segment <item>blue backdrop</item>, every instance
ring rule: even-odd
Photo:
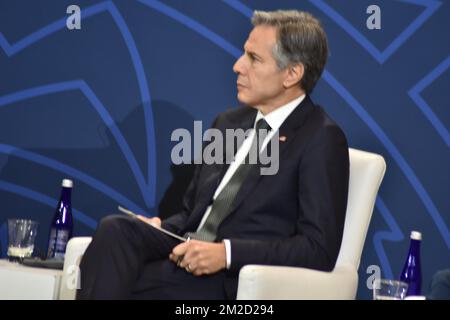
[[[295,8],[311,12],[321,20],[329,36],[330,56],[326,69],[312,96],[343,128],[352,147],[383,154],[387,163],[387,172],[378,197],[361,262],[359,298],[371,298],[366,283],[368,265],[380,265],[384,277],[397,278],[408,250],[410,230],[423,231],[422,260],[425,292],[434,271],[450,267],[450,236],[448,227],[450,220],[450,136],[448,130],[450,123],[449,87],[450,81],[450,2],[434,0],[274,0],[266,1],[196,0],[46,1],[0,0],[0,240],[4,258],[7,240],[6,220],[11,217],[26,217],[40,221],[37,246],[45,251],[50,221],[59,195],[61,180],[66,177],[74,179],[73,201],[76,235],[91,235],[98,220],[107,214],[115,212],[118,203],[135,211],[168,216],[178,208],[182,191],[191,172],[189,168],[171,166],[170,153],[174,143],[170,141],[171,132],[177,128],[193,129],[193,120],[202,120],[207,127],[219,112],[237,105],[233,63],[240,54],[251,27],[249,20],[253,9]],[[75,3],[81,8],[81,30],[68,30],[66,8]],[[381,30],[368,30],[366,8],[374,3],[381,8]]]

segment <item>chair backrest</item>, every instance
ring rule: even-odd
[[[374,207],[377,194],[386,169],[386,164],[383,157],[377,154],[349,148],[350,169],[349,188],[346,216],[342,242],[336,266],[347,264],[351,264],[358,270],[366,236]]]

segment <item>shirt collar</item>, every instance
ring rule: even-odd
[[[269,113],[264,116],[259,110],[255,119],[254,127],[259,119],[264,118],[271,128],[272,132],[276,132],[285,120],[292,112],[303,100],[305,97],[305,93],[295,99],[280,107]]]

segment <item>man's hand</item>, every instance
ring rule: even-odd
[[[226,251],[224,242],[218,243],[213,243],[194,240],[190,240],[177,245],[169,256],[169,259],[178,264],[181,268],[185,268],[189,272],[197,276],[212,274],[226,268]]]
[[[144,216],[138,215],[137,218],[144,222],[152,224],[158,226],[156,227],[161,227],[161,219],[157,217],[152,218],[148,218]]]

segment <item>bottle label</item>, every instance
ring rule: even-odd
[[[63,229],[59,230],[53,227],[50,234],[50,238],[48,252],[48,257],[51,258],[64,259],[67,243],[69,239],[69,230],[65,230]]]

